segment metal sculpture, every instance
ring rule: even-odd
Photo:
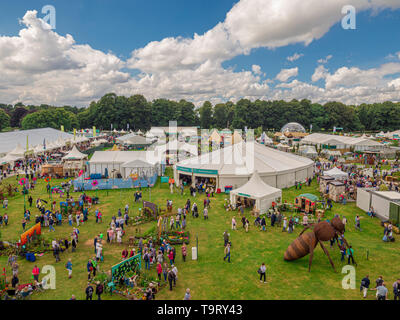
[[[337,272],[328,251],[324,246],[322,242],[332,240],[330,239],[335,239],[339,247],[338,237],[343,235],[345,227],[340,218],[334,217],[330,222],[326,221],[322,221],[314,225],[307,226],[291,244],[284,253],[284,261],[291,261],[299,259],[310,253],[309,262],[309,271],[310,273],[314,250],[318,243],[319,243],[324,252],[327,256],[335,272]],[[303,233],[308,229],[312,228],[313,233]],[[347,241],[342,237],[344,243],[347,248],[349,248]]]

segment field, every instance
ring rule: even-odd
[[[157,295],[156,299],[182,299],[186,288],[190,288],[193,299],[313,299],[362,299],[359,290],[360,280],[369,273],[372,284],[379,275],[383,275],[390,292],[392,283],[400,276],[398,264],[399,242],[391,243],[382,242],[383,230],[378,220],[370,218],[352,203],[344,205],[334,204],[333,210],[326,215],[328,219],[336,213],[347,216],[348,222],[345,238],[353,247],[358,265],[356,269],[356,288],[352,290],[342,290],[342,280],[345,275],[340,272],[345,263],[340,263],[340,253],[336,245],[333,250],[326,244],[338,271],[334,272],[327,258],[320,247],[316,247],[311,273],[308,272],[308,257],[292,262],[284,262],[283,257],[284,251],[297,236],[302,228],[297,226],[293,234],[288,234],[277,227],[272,228],[267,222],[267,232],[261,232],[252,225],[253,219],[248,211],[244,212],[252,224],[248,233],[242,229],[237,212],[225,212],[223,205],[226,194],[220,194],[211,199],[211,207],[208,221],[203,220],[202,215],[197,219],[188,216],[187,229],[191,234],[191,242],[188,246],[188,262],[183,262],[178,247],[176,265],[179,271],[177,285],[172,292],[165,288]],[[73,293],[79,299],[84,299],[84,292],[87,282],[86,264],[88,259],[94,257],[93,237],[101,232],[105,233],[112,216],[129,203],[131,217],[138,214],[139,204],[133,205],[133,190],[128,190],[97,191],[100,199],[99,209],[103,212],[103,224],[96,224],[93,215],[93,207],[88,222],[79,227],[80,233],[77,251],[61,254],[61,262],[55,263],[52,253],[48,253],[38,259],[36,263],[40,268],[48,264],[55,266],[57,274],[56,289],[33,295],[31,299],[69,299]],[[16,240],[22,232],[21,222],[23,215],[23,195],[18,195],[9,201],[9,226],[0,229],[3,240]],[[164,208],[167,199],[173,199],[175,209],[179,206],[183,206],[189,196],[187,188],[183,196],[175,192],[172,196],[167,185],[158,183],[151,191],[151,196],[147,189],[142,189],[144,200],[150,200]],[[119,262],[124,246],[104,243],[104,262],[100,264],[101,271],[109,271],[111,266]],[[311,186],[298,190],[291,188],[283,191],[283,199],[293,203],[295,195],[308,192],[318,194],[316,180]],[[72,230],[65,222],[52,233],[44,229],[43,236],[48,239],[69,237]],[[26,283],[32,280],[31,273],[34,263],[20,259],[20,283]],[[222,234],[226,229],[230,233],[232,242],[231,263],[223,262],[224,251]],[[39,195],[47,200],[44,181],[40,181],[32,194],[34,202]],[[263,261],[267,266],[267,284],[261,283],[258,278],[257,269]],[[197,261],[191,261],[191,248],[195,243],[198,236],[199,250]],[[73,268],[73,279],[68,279],[65,264],[68,258],[72,258]],[[355,214],[360,214],[362,231],[356,231],[354,227]],[[130,226],[123,240],[127,243],[129,235],[136,235],[137,227]],[[237,231],[230,230],[231,219],[234,214],[239,224]],[[155,221],[140,226],[139,234],[154,227]],[[198,196],[190,201],[196,201],[201,210],[204,196]],[[0,267],[6,266],[7,257],[0,256]],[[103,299],[120,299],[117,295],[112,296],[104,294]],[[38,212],[36,208],[31,207],[32,219]],[[151,267],[150,274],[156,275],[155,267]],[[373,299],[376,292],[372,291],[368,298]],[[7,267],[7,275],[11,276],[11,270]],[[15,184],[16,178],[9,178]],[[53,180],[52,185],[61,182]],[[72,194],[75,199],[79,194]],[[370,254],[367,261],[367,250]],[[0,209],[3,215],[5,209]]]

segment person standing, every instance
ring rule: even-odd
[[[185,244],[184,242],[181,248],[182,254],[182,258],[184,262],[186,261],[187,249],[186,245]]]
[[[168,279],[170,290],[171,292],[172,290],[172,284],[174,280],[175,275],[173,271],[169,269],[168,270]]]
[[[94,290],[89,281],[88,283],[85,291],[86,295],[86,300],[92,300]]]
[[[188,288],[187,287],[183,301],[184,300],[191,300],[190,289]]]
[[[103,292],[104,287],[103,286],[100,282],[101,281],[97,281],[96,288],[96,295],[98,296],[98,300],[101,300],[101,295]]]
[[[397,279],[396,282],[393,283],[393,288],[394,300],[397,300],[397,298],[400,302],[400,279]]]
[[[376,288],[377,292],[377,300],[387,300],[388,292],[388,290],[385,285],[385,282],[382,282],[382,284]]]
[[[39,278],[40,270],[37,266],[38,265],[35,265],[32,271],[33,277],[35,281],[39,282]]]
[[[208,210],[206,206],[203,211],[204,219],[204,220],[208,220]]]
[[[362,280],[361,282],[360,291],[364,292],[363,293],[363,298],[365,299],[367,297],[367,293],[369,289],[370,283],[369,275],[366,275]]]
[[[352,247],[353,246],[350,246],[347,251],[348,257],[348,264],[350,264],[350,259],[352,262],[352,264],[356,264],[357,265],[354,260],[353,253],[354,255],[354,251]]]
[[[159,281],[161,281],[161,275],[163,270],[162,269],[161,263],[159,262],[157,262],[157,266],[156,269]]]
[[[232,230],[236,230],[236,222],[235,217],[232,217],[231,226],[232,224]]]
[[[174,265],[172,265],[172,271],[174,274],[174,288],[176,285],[176,281],[178,277],[178,270],[176,266]]]
[[[265,263],[262,263],[262,264],[259,269],[260,278],[260,282],[262,282],[262,278],[264,278],[264,283],[266,283],[266,268]]]

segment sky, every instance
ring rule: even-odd
[[[122,95],[142,94],[149,100],[164,98],[177,100],[184,99],[194,102],[198,106],[208,100],[214,104],[243,98],[273,100],[309,99],[314,102],[340,101],[349,104],[372,103],[386,101],[400,101],[400,0],[394,0],[213,0],[151,0],[145,1],[97,0],[0,1],[0,103],[14,103],[86,106],[110,92]],[[355,10],[354,29],[343,29],[342,20],[349,24],[349,11],[342,11],[343,7],[351,5]],[[49,4],[54,8],[54,14],[48,19],[50,11],[43,11]]]

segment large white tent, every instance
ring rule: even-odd
[[[96,151],[93,155],[89,162],[89,174],[98,174],[105,175],[106,169],[110,176],[113,172],[118,172],[125,178],[129,177],[133,173],[142,173],[149,177],[152,173],[156,172],[160,175],[161,169],[159,160],[153,156],[152,152],[144,151]]]
[[[268,185],[261,179],[257,171],[255,171],[250,179],[247,183],[240,187],[231,191],[230,196],[231,203],[235,203],[237,197],[243,197],[255,200],[255,208],[259,210],[263,213],[267,211],[271,206],[273,202],[279,202],[282,196],[282,192],[281,190]]]
[[[348,178],[348,174],[342,171],[336,167],[333,168],[333,169],[326,171],[324,171],[324,175],[332,177],[336,179],[344,179]]]
[[[299,147],[299,154],[310,158],[315,158],[319,155],[318,154],[314,146],[310,146],[304,145]]]
[[[361,138],[356,138],[345,136],[333,135],[317,133],[313,133],[302,139],[301,144],[313,145],[318,146],[329,146],[334,147],[337,149],[348,149],[353,147],[355,151],[363,151],[380,150],[385,146],[380,143],[376,141],[370,139],[359,137]]]
[[[295,181],[304,181],[305,179],[313,176],[313,168],[314,162],[307,158],[295,155],[291,153],[283,152],[252,142],[242,142],[208,153],[181,161],[174,165],[174,178],[177,185],[180,180],[180,175],[191,176],[192,183],[197,178],[212,178],[216,179],[217,188],[222,188],[225,186],[231,186],[237,188],[245,184],[249,179],[255,170],[257,170],[262,180],[269,185],[279,188],[286,188],[294,185]]]
[[[153,140],[147,138],[140,135],[134,134],[135,133],[131,133],[117,138],[116,140],[118,143],[127,144],[125,145],[143,146],[147,146],[152,144],[153,142]]]
[[[8,153],[14,149],[19,143],[25,152],[26,145],[28,140],[29,145],[29,149],[33,149],[33,147],[43,143],[45,141],[46,145],[51,142],[54,142],[61,138],[65,141],[67,139],[73,138],[73,135],[62,131],[51,128],[41,128],[37,129],[25,130],[0,133],[0,155],[4,155]]]

